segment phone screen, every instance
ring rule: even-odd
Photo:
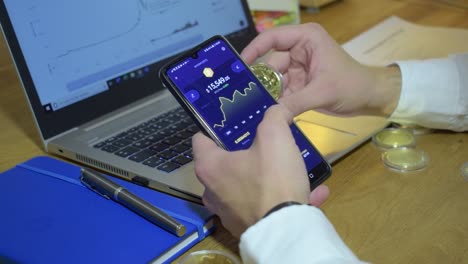
[[[246,149],[253,143],[258,125],[261,121],[266,110],[276,102],[225,39],[218,37],[204,43],[181,58],[164,70],[165,77],[169,79],[172,87],[178,90],[178,94],[183,97],[184,102],[192,107],[223,144],[225,148],[231,151]],[[328,171],[328,165],[319,153],[293,122],[291,126],[291,131],[300,150],[310,177],[314,177],[312,170],[321,164]]]

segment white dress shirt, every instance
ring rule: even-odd
[[[292,205],[272,213],[249,228],[242,234],[239,247],[243,262],[247,264],[254,263],[343,263],[362,263],[343,242],[332,225],[320,209],[306,205]],[[457,131],[468,130],[468,54],[454,55],[447,58],[418,61],[407,61],[397,62],[402,72],[402,90],[397,108],[391,116],[390,120],[401,120],[437,129],[448,129]]]

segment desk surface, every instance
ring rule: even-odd
[[[333,175],[326,183],[331,188],[331,196],[322,208],[345,242],[361,259],[377,263],[468,263],[468,182],[463,180],[460,169],[463,163],[468,161],[468,133],[454,133],[441,131],[417,137],[417,146],[429,154],[431,161],[428,168],[420,172],[401,174],[385,169],[380,159],[380,151],[368,142],[344,158],[335,165]],[[466,0],[342,0],[325,7],[315,14],[302,12],[302,22],[314,21],[322,24],[339,43],[343,43],[391,15],[396,15],[411,22],[435,26],[450,26],[468,28],[468,4]],[[45,154],[3,39],[0,41],[0,139],[0,171],[5,170],[31,157]],[[190,250],[192,251],[211,248],[238,253],[237,240],[231,237],[225,229],[220,226],[215,233]]]

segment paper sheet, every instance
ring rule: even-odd
[[[459,28],[437,27],[423,26],[408,22],[396,16],[392,16],[351,40],[342,46],[349,54],[362,63],[370,65],[387,65],[398,60],[419,59],[445,57],[450,54],[468,52],[468,30]]]

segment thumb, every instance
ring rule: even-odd
[[[328,198],[330,192],[328,187],[325,185],[320,185],[312,191],[309,196],[309,204],[314,205],[312,206],[320,207]]]

